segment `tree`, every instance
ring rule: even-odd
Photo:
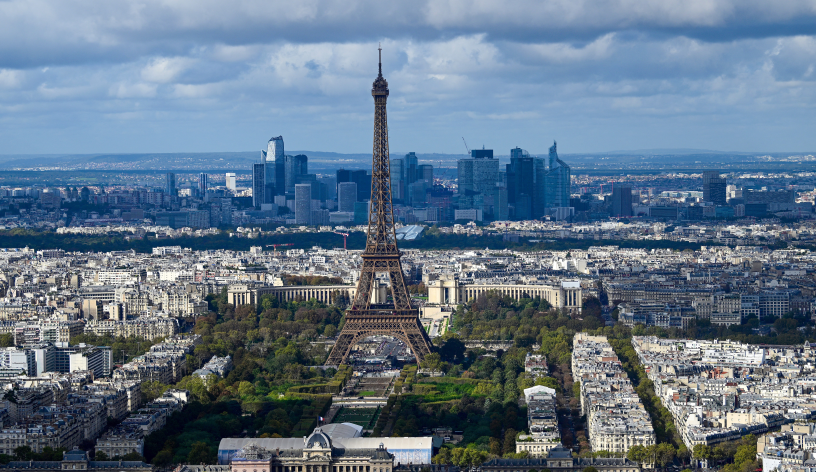
[[[703,444],[698,444],[693,447],[692,451],[692,455],[695,459],[700,460],[707,460],[711,458],[712,454],[712,450],[710,446]]]
[[[34,459],[45,461],[57,461],[62,460],[65,449],[63,448],[54,449],[49,446],[44,446],[42,453],[38,454],[34,453]]]
[[[120,458],[124,461],[139,461],[144,462],[145,458],[133,450],[132,452],[128,453]]]
[[[741,466],[744,464],[750,463],[754,461],[756,457],[756,443],[754,440],[753,444],[751,443],[744,444],[738,447],[734,456],[734,464]],[[747,437],[742,439],[744,440],[748,437]]]
[[[421,367],[426,370],[435,371],[440,371],[442,363],[440,354],[435,352],[431,352],[425,356],[421,363]]]
[[[99,451],[95,453],[94,460],[97,461],[107,461],[110,459],[109,458],[106,453],[103,452],[103,451]]]
[[[555,378],[551,377],[539,377],[534,384],[547,387],[554,389],[557,392],[561,392],[561,386]],[[580,390],[580,385],[579,388]]]
[[[148,380],[141,383],[141,394],[142,398],[145,402],[149,402],[154,400],[163,394],[170,386],[160,383],[162,382]]]
[[[503,454],[511,453],[515,453],[516,447],[516,437],[517,433],[515,429],[511,428],[506,430],[503,446]]]
[[[662,443],[656,446],[655,454],[655,458],[656,464],[663,468],[675,458],[676,452],[675,448],[671,444],[667,443]]]
[[[157,453],[154,457],[152,461],[153,465],[160,467],[164,467],[169,465],[172,463],[173,457],[172,451],[167,449],[163,449]]]
[[[440,465],[447,465],[451,464],[451,449],[446,447],[442,447],[436,455],[432,459],[432,463]]]
[[[189,390],[194,398],[198,401],[205,404],[210,403],[210,396],[207,387],[207,383],[215,383],[217,376],[211,374],[207,381],[198,376],[185,376],[175,387]]]
[[[690,453],[688,449],[685,445],[686,444],[680,444],[679,448],[677,450],[676,456],[681,460],[683,464],[685,464],[687,459],[690,457]]]
[[[443,345],[439,348],[439,353],[443,361],[461,364],[464,360],[466,348],[464,344],[460,339],[453,337],[447,339]]]
[[[13,347],[15,344],[14,339],[14,335],[11,333],[2,333],[4,334],[0,334],[0,347]]]
[[[34,454],[30,446],[20,446],[14,449],[14,455],[16,460],[23,461],[27,461],[33,459]]]
[[[583,472],[598,472],[598,471],[595,467],[591,466],[590,466],[583,468]]]
[[[211,464],[215,462],[213,459],[209,445],[205,441],[194,442],[186,461],[190,464]]]
[[[495,455],[497,456],[501,456],[502,454],[502,444],[500,440],[496,438],[492,437],[489,440],[489,445],[490,453]]]
[[[487,453],[483,451],[471,448],[466,448],[464,455],[464,465],[472,467],[476,467],[482,464],[487,458]]]
[[[246,397],[255,395],[255,388],[251,382],[245,381],[241,381],[238,387],[238,395],[242,397]]]
[[[646,461],[648,452],[645,446],[639,445],[633,445],[627,453],[627,458],[640,464]]]
[[[464,454],[465,448],[454,448],[451,452],[451,463],[456,466],[463,467],[465,466],[464,459],[465,459]]]

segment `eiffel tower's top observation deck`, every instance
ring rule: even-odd
[[[372,96],[382,96],[387,97],[389,94],[388,84],[386,80],[382,74],[382,64],[381,55],[382,47],[378,48],[379,52],[379,72],[378,76],[373,83],[372,88]]]

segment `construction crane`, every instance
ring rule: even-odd
[[[344,250],[347,250],[347,244],[346,246],[347,241],[347,237],[350,235],[348,233],[344,233],[336,231],[332,232],[335,234],[341,235],[343,236],[344,244]]]
[[[466,147],[467,155],[470,155],[470,151],[468,147],[464,137],[462,137],[465,147]]]
[[[277,247],[282,247],[293,246],[293,243],[282,243],[280,244],[269,244],[265,246],[268,247],[273,247],[274,251],[277,252]]]

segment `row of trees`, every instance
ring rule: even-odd
[[[692,457],[698,460],[709,462],[709,466],[718,465],[722,466],[722,472],[750,472],[761,467],[761,462],[756,459],[757,449],[757,439],[753,434],[749,434],[739,440],[726,442],[711,446],[699,444],[694,446],[692,453]]]
[[[639,360],[628,336],[623,338],[610,339],[610,343],[617,354],[623,368],[627,373],[640,400],[649,414],[653,425],[658,443],[668,443],[682,452],[685,447],[670,412],[664,407],[655,393],[653,383],[649,380],[643,367]]]

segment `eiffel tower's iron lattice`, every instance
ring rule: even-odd
[[[352,348],[359,340],[375,335],[387,335],[401,340],[411,349],[419,362],[431,351],[432,345],[419,320],[418,313],[412,306],[404,280],[394,226],[391,187],[386,103],[389,92],[388,85],[382,74],[381,53],[380,49],[379,75],[374,82],[372,89],[375,105],[371,198],[366,248],[362,254],[363,263],[354,299],[345,316],[345,323],[327,360],[326,365],[337,365],[345,363]],[[385,304],[372,304],[372,289],[377,273],[387,273],[390,280],[392,302]]]

